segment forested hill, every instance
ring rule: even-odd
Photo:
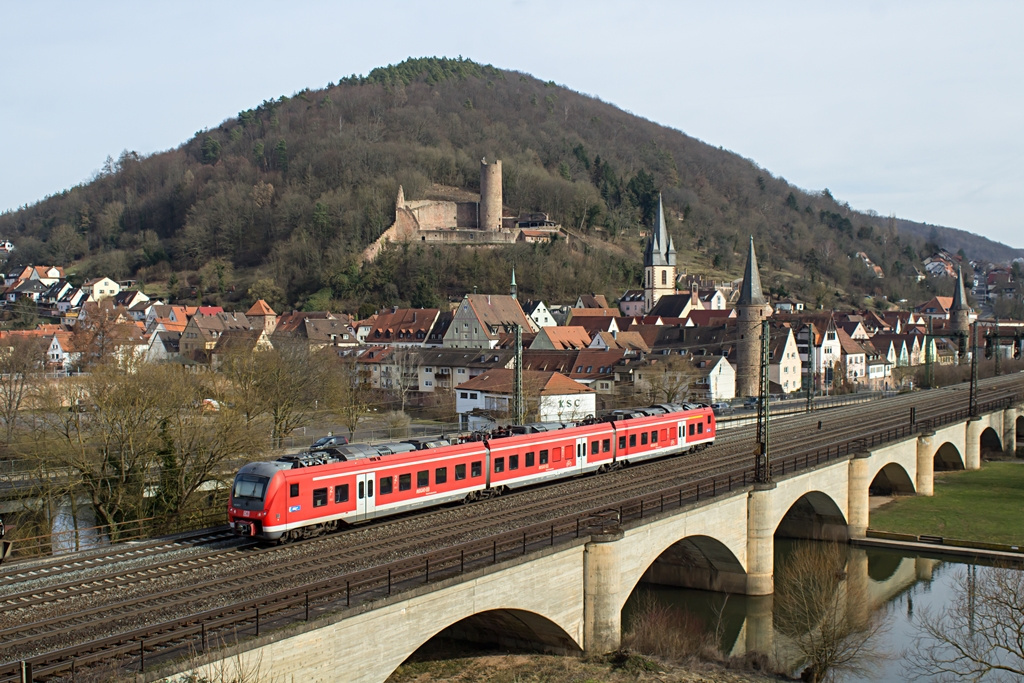
[[[244,298],[253,285],[277,307],[297,305],[348,310],[394,304],[430,305],[477,287],[482,291],[507,291],[509,261],[516,261],[521,296],[563,301],[585,290],[614,296],[639,283],[642,241],[661,190],[682,266],[722,278],[739,276],[747,235],[755,235],[765,286],[829,303],[828,298],[869,290],[902,299],[911,287],[909,273],[930,246],[928,226],[915,236],[904,222],[854,211],[827,193],[806,193],[743,158],[549,82],[468,60],[415,59],[261,104],[198,134],[176,149],[143,158],[130,151],[107,163],[97,178],[27,208],[0,216],[0,236],[15,241],[17,262],[73,263],[75,276],[134,277],[158,290],[164,282],[176,293],[198,286],[210,301]],[[480,158],[503,161],[505,204],[511,212],[543,210],[587,240],[491,249],[421,246],[386,250],[373,264],[363,264],[358,254],[392,223],[398,184],[412,200],[459,190],[478,191]],[[961,244],[969,257],[1008,261],[1016,252],[976,237]],[[862,250],[889,275],[884,282],[874,280],[853,254]]]

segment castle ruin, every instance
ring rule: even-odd
[[[517,217],[504,215],[501,160],[497,160],[490,164],[483,158],[480,169],[480,201],[406,200],[403,187],[399,187],[396,200],[395,221],[378,239],[363,252],[364,260],[373,260],[387,242],[411,242],[416,241],[430,243],[492,245],[512,244],[517,241],[548,241],[560,228],[544,214],[527,214]]]

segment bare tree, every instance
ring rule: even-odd
[[[837,544],[812,543],[799,546],[785,565],[775,574],[774,621],[776,632],[785,636],[793,643],[805,662],[804,680],[819,681],[837,677],[842,673],[869,674],[872,658],[879,656],[876,641],[885,624],[877,614],[858,619],[850,611],[850,605],[866,605],[868,598],[866,589],[852,581],[845,581],[845,557]]]
[[[0,345],[0,416],[3,420],[6,432],[6,443],[10,444],[15,428],[18,414],[35,385],[42,370],[45,357],[45,341],[37,337],[8,336]]]
[[[921,609],[916,613],[915,624],[918,634],[913,647],[905,653],[907,673],[913,677],[932,677],[939,680],[1021,680],[1024,676],[1024,571],[1006,567],[970,567],[959,572],[954,579],[955,596],[944,610]]]
[[[638,375],[635,385],[636,392],[652,403],[674,403],[683,401],[689,398],[700,375],[689,359],[679,355],[669,355],[665,356],[649,356],[646,365],[634,372]]]
[[[359,424],[369,413],[374,404],[374,396],[371,386],[361,378],[358,364],[351,358],[341,358],[331,366],[325,386],[325,406],[334,413],[348,430],[350,435],[354,434]]]

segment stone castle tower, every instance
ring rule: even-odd
[[[759,392],[759,377],[761,354],[761,325],[766,316],[767,303],[763,295],[752,237],[751,235],[748,257],[739,299],[736,304],[738,332],[736,346],[736,396],[741,397],[757,396]]]
[[[644,252],[644,312],[649,313],[662,296],[675,294],[676,288],[676,253],[672,240],[667,231],[661,195],[659,193],[659,204],[651,237]]]
[[[492,164],[488,164],[486,159],[481,159],[480,190],[479,228],[484,230],[497,231],[501,229],[501,221],[503,210],[502,175],[501,161],[497,160]]]

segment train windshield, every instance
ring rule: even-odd
[[[244,499],[263,500],[269,478],[264,476],[260,476],[244,474],[241,474],[236,477],[233,491],[233,498],[240,499]]]

